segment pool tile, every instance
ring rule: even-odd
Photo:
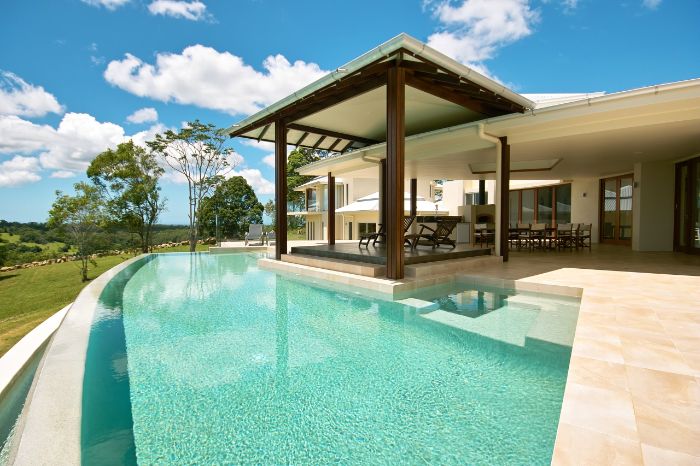
[[[560,422],[551,465],[561,466],[574,465],[601,465],[605,464],[628,465],[642,464],[642,455],[639,442],[603,434],[566,423]]]
[[[560,421],[595,431],[603,434],[621,437],[631,440],[638,440],[632,399],[629,393],[623,390],[608,390],[575,383],[567,383]]]
[[[693,456],[678,452],[659,448],[644,443],[641,445],[643,458],[645,466],[667,466],[671,465],[676,466],[700,466],[700,457]]]
[[[624,365],[616,363],[583,357],[576,356],[572,356],[567,381],[578,384],[605,389],[614,390],[628,390],[627,379]]]
[[[700,408],[700,382],[693,376],[679,374],[630,366],[626,366],[627,382],[634,401],[638,399],[650,402],[654,402],[661,397],[664,402],[683,407]]]
[[[670,339],[656,338],[650,338],[649,336],[632,338],[624,335],[621,337],[624,362],[629,365],[650,369],[654,369],[684,374],[692,374],[693,372],[683,358],[680,352]]]
[[[619,342],[611,341],[605,341],[580,335],[577,332],[572,350],[572,356],[578,356],[601,360],[616,363],[624,363],[625,361],[622,351],[622,347]]]
[[[685,406],[677,406],[673,404],[658,401],[650,402],[635,398],[634,405],[639,435],[641,442],[657,447],[700,457],[700,408],[693,408]],[[663,399],[663,395],[656,398]]]

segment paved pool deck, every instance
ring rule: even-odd
[[[514,253],[509,262],[488,267],[476,272],[475,276],[546,286],[552,285],[582,289],[580,308],[552,465],[593,464],[700,465],[700,257],[669,253],[635,253],[626,248],[600,246],[589,252],[567,253]]]

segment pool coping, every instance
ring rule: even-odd
[[[55,332],[60,325],[72,304],[72,302],[50,316],[27,334],[10,348],[0,359],[0,399],[2,399],[12,386],[15,381],[38,351],[42,348],[47,341]]]
[[[109,281],[120,272],[130,265],[146,258],[151,254],[141,254],[122,263],[104,272],[82,290],[66,314],[47,347],[43,364],[38,371],[34,383],[34,387],[22,416],[23,428],[18,438],[11,464],[18,465],[59,464],[81,464],[82,385],[90,331],[100,295]]]

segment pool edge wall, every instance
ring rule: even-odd
[[[34,389],[23,414],[23,427],[14,449],[15,453],[10,459],[10,464],[21,465],[52,464],[81,464],[81,430],[83,379],[90,332],[99,298],[108,282],[127,267],[140,261],[144,261],[151,255],[143,254],[117,265],[102,274],[83,289],[74,302],[47,347],[43,363],[36,376]]]

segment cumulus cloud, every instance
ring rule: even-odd
[[[534,25],[539,21],[539,13],[529,5],[528,0],[463,0],[456,4],[448,2],[431,3],[435,15],[442,25],[442,30],[429,36],[428,45],[482,72],[488,72],[482,62],[494,57],[498,49],[532,34]]]
[[[643,0],[643,6],[649,9],[653,10],[657,9],[659,5],[660,5],[662,0]]]
[[[239,142],[244,145],[257,149],[265,151],[274,151],[274,143],[267,141],[258,141],[254,139],[244,138],[240,138]]]
[[[61,171],[56,171],[51,174],[51,178],[71,178],[77,175],[73,172],[65,170],[59,170]]]
[[[21,179],[25,182],[38,181],[41,177],[36,173],[40,170],[51,170],[53,178],[66,178],[78,172],[84,172],[92,159],[98,154],[109,148],[113,147],[132,138],[136,144],[145,145],[145,141],[153,138],[156,132],[161,132],[166,129],[161,125],[155,125],[148,129],[130,136],[126,135],[122,127],[114,123],[97,121],[92,115],[81,113],[66,113],[56,128],[49,125],[40,125],[15,116],[0,116],[0,154],[17,153],[33,157],[23,157],[16,162],[30,163],[23,159],[31,158],[34,170],[28,170],[26,165],[22,167],[15,165],[9,166],[15,172],[22,172],[27,177],[13,176],[13,180]],[[3,164],[3,171],[8,168]],[[35,176],[28,176],[29,171]],[[16,186],[20,181],[14,181]],[[5,184],[10,182],[4,179]]]
[[[151,14],[156,15],[170,16],[176,18],[182,18],[194,21],[197,21],[209,19],[210,17],[203,2],[199,1],[165,0],[155,0],[149,4],[148,9]]]
[[[27,183],[39,181],[41,177],[38,173],[40,170],[39,160],[34,157],[27,157],[16,155],[11,159],[0,163],[0,187],[9,187],[16,186]]]
[[[127,52],[124,59],[111,61],[105,70],[104,77],[109,83],[135,95],[165,102],[174,102],[223,111],[233,115],[253,113],[301,88],[326,74],[317,64],[298,61],[291,63],[282,55],[268,56],[263,63],[264,71],[258,71],[246,63],[239,57],[228,52],[220,52],[212,48],[200,45],[186,47],[181,53],[161,53],[156,56],[155,64],[150,64]]]
[[[82,0],[82,2],[92,6],[99,7],[104,7],[109,10],[113,11],[131,1],[132,0]]]
[[[5,71],[0,71],[0,115],[13,115],[31,117],[40,117],[50,113],[55,113],[59,114],[63,112],[63,108],[52,94],[46,91],[40,86],[36,86],[28,83],[18,76],[13,73]]]
[[[263,157],[263,163],[273,168],[275,167],[275,154],[273,153]]]
[[[158,120],[158,113],[153,107],[147,107],[137,110],[126,118],[127,122],[138,124],[150,122],[154,122]]]
[[[230,172],[229,176],[242,176],[254,190],[257,195],[273,194],[275,190],[274,183],[266,179],[258,169],[247,168],[243,168],[239,170],[234,170]]]

